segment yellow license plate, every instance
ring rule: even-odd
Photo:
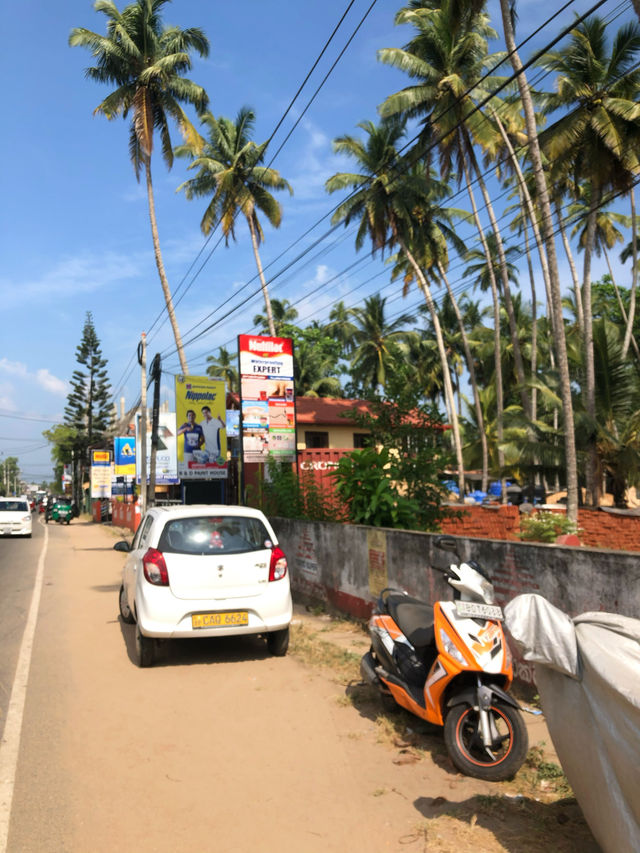
[[[248,612],[243,611],[237,612],[228,612],[214,613],[192,614],[192,628],[210,628],[248,625]]]

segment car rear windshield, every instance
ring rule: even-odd
[[[29,507],[26,501],[22,500],[4,500],[0,502],[0,511],[16,511],[29,512]]]
[[[262,521],[256,518],[236,516],[203,516],[176,519],[168,522],[165,526],[160,538],[158,549],[166,553],[201,554],[242,553],[260,550],[270,546],[270,537]]]

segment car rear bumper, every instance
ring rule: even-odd
[[[221,600],[187,601],[178,600],[172,597],[165,602],[162,608],[158,607],[158,596],[152,594],[151,601],[144,597],[136,601],[136,614],[141,633],[147,636],[162,638],[185,638],[258,634],[286,628],[290,624],[292,617],[292,601],[288,584],[280,590],[275,589],[267,594],[258,597],[238,598]],[[201,628],[193,628],[192,623],[192,615],[197,614],[231,613],[246,612],[248,616],[248,625],[229,625]]]

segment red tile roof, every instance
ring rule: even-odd
[[[296,415],[298,424],[303,424],[341,426],[352,426],[355,422],[353,418],[348,416],[351,412],[370,413],[369,403],[361,400],[312,397],[296,397]]]

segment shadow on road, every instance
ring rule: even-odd
[[[352,705],[362,716],[387,728],[394,743],[400,751],[397,763],[402,763],[403,755],[408,764],[412,751],[427,752],[432,762],[447,773],[454,776],[458,774],[449,757],[444,744],[442,728],[431,724],[409,713],[397,705],[392,711],[383,709],[378,691],[365,682],[350,682],[345,691]]]
[[[600,848],[596,843],[576,800],[572,798],[546,803],[526,796],[506,796],[498,794],[494,796],[478,795],[456,804],[449,802],[443,795],[434,798],[421,797],[414,801],[414,808],[431,823],[441,817],[458,821],[472,829],[484,828],[490,832],[501,845],[501,849],[515,853],[536,850],[549,850],[555,853],[600,853]],[[429,823],[424,828],[427,838],[429,837]]]
[[[191,639],[157,640],[154,667],[171,666],[204,665],[227,664],[260,660],[270,657],[265,640],[255,635],[230,637],[207,637]],[[131,662],[137,666],[135,638],[135,625],[126,624],[119,616],[118,620],[128,656]]]

